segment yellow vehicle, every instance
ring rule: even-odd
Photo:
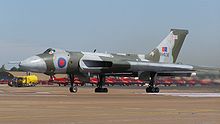
[[[9,86],[14,87],[26,87],[35,86],[38,82],[38,77],[35,75],[31,75],[27,76],[21,76],[15,77],[10,81],[8,83]]]

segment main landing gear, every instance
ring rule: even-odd
[[[157,73],[150,73],[150,81],[149,85],[146,89],[146,92],[149,93],[159,93],[160,89],[157,87],[155,87],[155,83],[157,75]]]
[[[155,86],[156,76],[157,78],[157,73],[151,73],[150,76],[150,81],[149,85],[146,89],[146,92],[149,93],[157,93],[161,90],[159,88]],[[99,79],[99,83],[98,81],[97,88],[95,90],[96,93],[107,93],[108,91],[108,89],[107,88],[103,88],[103,86],[105,82],[105,75],[101,75],[101,73],[98,77]],[[79,90],[78,89],[74,82],[74,75],[72,74],[69,75],[70,81],[70,85],[69,90],[71,93],[75,93]]]
[[[106,76],[102,75],[97,76],[99,77],[99,81],[97,85],[97,88],[95,90],[96,93],[107,93],[108,91],[108,89],[107,88],[103,88],[103,86],[105,82],[105,77]]]
[[[78,89],[74,82],[74,76],[75,75],[71,74],[69,76],[70,81],[70,85],[69,90],[71,93],[75,93],[79,90]]]

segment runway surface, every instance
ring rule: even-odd
[[[161,93],[157,94],[146,94],[143,88],[136,89],[132,88],[127,89],[119,88],[109,88],[109,94],[98,94],[94,93],[94,88],[82,87],[77,94],[70,94],[67,87],[38,87],[16,88],[12,88],[5,85],[0,85],[0,123],[25,124],[40,124],[44,123],[53,124],[110,124],[114,123],[127,124],[144,124],[148,123],[153,124],[177,124],[219,124],[220,120],[220,92],[219,88],[186,88],[182,89],[170,88],[162,88]]]

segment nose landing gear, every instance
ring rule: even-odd
[[[74,75],[72,74],[69,75],[70,80],[70,84],[69,91],[72,93],[77,93],[78,89],[74,82]]]
[[[77,93],[78,89],[77,86],[71,86],[69,89],[70,92],[73,93]]]

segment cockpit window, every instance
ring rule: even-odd
[[[50,48],[48,49],[43,53],[51,54],[50,55],[55,53],[56,51],[54,49]]]

